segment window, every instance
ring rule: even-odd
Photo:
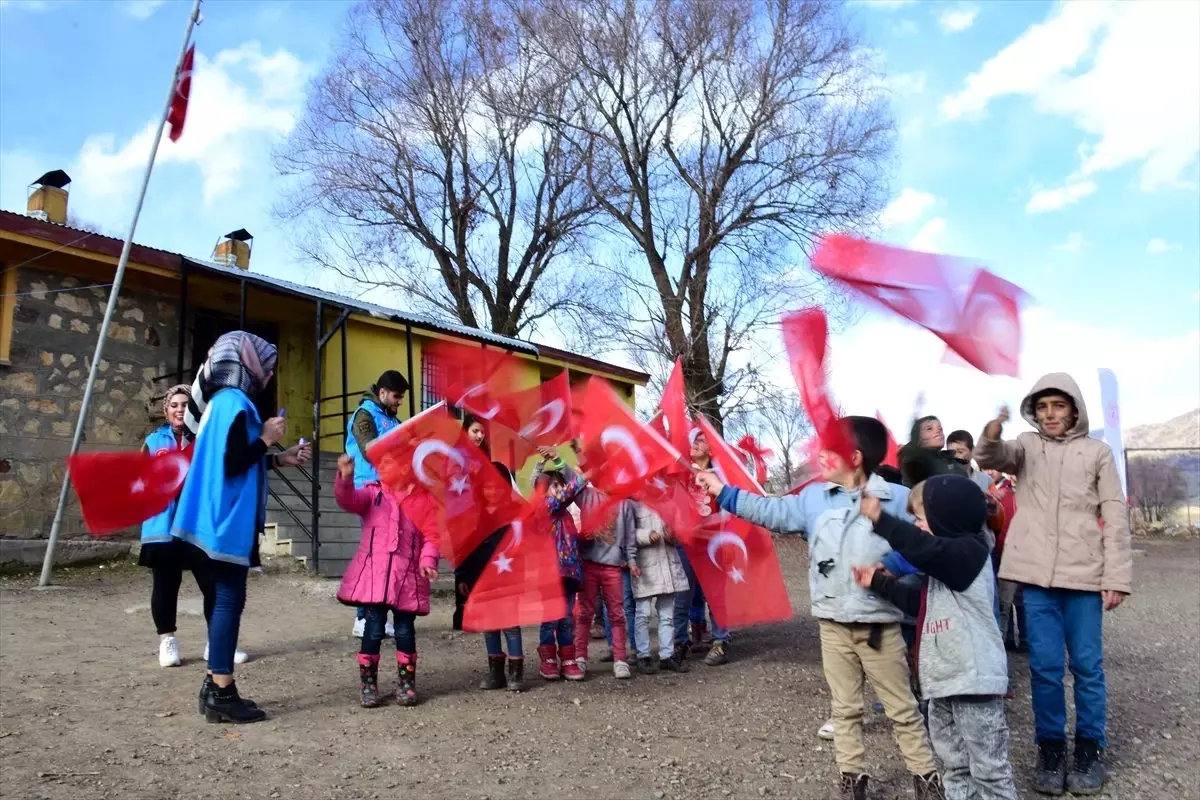
[[[426,410],[441,401],[441,393],[445,384],[445,372],[443,367],[427,353],[421,352],[421,411]]]

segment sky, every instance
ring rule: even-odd
[[[831,338],[831,391],[847,413],[879,413],[900,434],[906,428],[919,398],[951,428],[979,430],[1000,404],[1016,406],[1034,379],[1048,371],[1068,371],[1079,380],[1095,421],[1100,416],[1097,368],[1110,367],[1119,378],[1123,426],[1163,421],[1200,405],[1200,3],[1177,0],[1129,2],[932,2],[851,0],[846,9],[884,74],[899,134],[891,190],[877,238],[901,246],[968,257],[1025,289],[1033,299],[1023,314],[1021,378],[996,378],[942,362],[944,348],[931,334],[872,310]],[[70,214],[117,237],[125,234],[156,122],[168,94],[190,4],[174,0],[0,0],[0,208],[23,212],[30,181],[58,167],[71,174]],[[285,186],[270,157],[291,130],[305,102],[306,86],[326,64],[349,6],[342,2],[205,0],[186,130],[179,142],[161,145],[136,241],[206,259],[222,234],[244,226],[254,235],[253,270],[298,281],[328,285],[296,260],[288,228],[271,216]],[[788,380],[781,358],[773,373],[782,384]]]

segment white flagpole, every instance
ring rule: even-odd
[[[102,357],[108,329],[114,315],[135,232],[165,124],[177,90],[179,73],[190,42],[193,29],[199,21],[200,0],[194,0],[165,106],[155,134],[130,225],[120,256],[102,324],[99,333],[81,404],[70,452],[73,456],[79,449],[83,436],[99,364]],[[40,588],[49,585],[52,575],[55,552],[70,491],[70,473],[66,469],[56,512],[48,539],[39,584]]]

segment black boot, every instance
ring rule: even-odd
[[[227,722],[237,724],[242,724],[258,722],[266,718],[265,712],[241,698],[238,693],[236,683],[232,683],[227,687],[223,688],[218,686],[214,683],[206,699],[205,712],[205,717],[208,722],[215,723]]]
[[[1034,778],[1034,790],[1040,793],[1051,795],[1062,795],[1065,789],[1066,777],[1066,740],[1044,740],[1038,743],[1039,750],[1038,761]]]
[[[648,657],[638,659],[638,669],[641,674],[648,675],[656,674],[659,670],[659,666],[657,661],[649,657]]]
[[[659,669],[663,671],[682,673],[688,672],[691,668],[686,661],[682,661],[673,656],[666,659],[661,659],[659,665]]]
[[[484,690],[494,690],[506,688],[505,668],[505,655],[488,655],[488,672],[479,687]]]
[[[945,790],[940,775],[935,771],[923,776],[913,775],[914,797],[918,800],[946,800]]]
[[[507,685],[508,689],[514,692],[521,692],[524,687],[524,660],[522,656],[517,658],[509,658],[507,661]]]
[[[374,708],[382,705],[382,700],[379,695],[378,688],[378,656],[375,660],[365,663],[359,662],[360,682],[360,703],[363,708]]]
[[[841,800],[867,800],[867,791],[869,779],[868,775],[864,774],[859,774],[841,773],[840,778],[840,796]]]
[[[198,706],[198,713],[205,714],[207,699],[215,685],[212,680],[212,675],[207,673],[199,693]],[[246,705],[257,708],[257,704],[253,701],[246,698],[241,698]]]
[[[1077,737],[1075,741],[1074,758],[1073,765],[1066,779],[1067,790],[1076,795],[1088,795],[1099,794],[1102,790],[1107,777],[1105,765],[1102,758],[1103,752],[1097,740]]]

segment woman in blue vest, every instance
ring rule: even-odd
[[[379,483],[379,477],[375,467],[366,458],[367,447],[372,440],[399,426],[398,411],[410,387],[407,380],[399,371],[389,370],[382,373],[377,381],[362,398],[359,405],[347,426],[346,437],[346,453],[354,459],[354,485],[356,490],[371,482]],[[352,635],[361,638],[364,632],[366,609],[358,607]],[[394,637],[394,625],[389,620],[386,624],[385,636]]]
[[[208,721],[243,723],[263,720],[266,714],[253,703],[240,697],[234,680],[234,658],[245,599],[248,572],[257,553],[257,538],[265,520],[266,472],[270,468],[303,464],[312,453],[306,444],[270,456],[267,450],[282,439],[287,425],[281,416],[262,421],[251,400],[272,380],[277,359],[277,347],[255,335],[236,330],[220,337],[214,344],[193,385],[184,424],[195,437],[192,462],[171,520],[171,535],[178,541],[185,565],[192,570],[211,604],[208,635],[208,672],[200,694],[202,709]]]

